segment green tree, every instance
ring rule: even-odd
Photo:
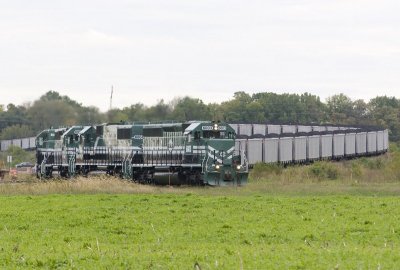
[[[370,100],[368,104],[369,116],[373,123],[384,127],[389,129],[390,135],[390,139],[396,141],[400,141],[400,101],[394,97],[381,96]]]
[[[78,113],[76,109],[70,105],[61,100],[51,100],[47,101],[39,100],[34,102],[33,106],[28,109],[28,116],[32,123],[34,130],[42,130],[51,127],[67,126],[74,125],[78,123]]]
[[[332,96],[327,99],[327,117],[328,121],[330,121],[335,124],[350,124],[355,122],[353,116],[353,103],[351,99],[347,96],[342,93],[341,94],[335,95]]]
[[[365,125],[371,124],[371,120],[369,117],[368,105],[366,104],[364,100],[360,99],[353,101],[353,117],[355,120],[354,124]]]
[[[222,102],[221,107],[223,121],[232,122],[237,122],[246,121],[246,113],[247,113],[244,109],[246,108],[248,104],[252,102],[252,97],[248,94],[242,91],[238,92],[234,92],[234,98],[231,100],[226,102]]]
[[[148,109],[141,103],[137,103],[123,109],[123,111],[128,117],[128,121],[135,122],[139,122],[145,120],[145,111]]]
[[[98,124],[104,122],[105,122],[106,118],[105,115],[100,112],[98,108],[93,106],[88,106],[90,107],[80,107],[78,110],[77,108],[78,116],[77,120],[79,124],[84,125],[89,125]]]
[[[39,100],[44,101],[62,101],[74,107],[82,107],[82,104],[69,98],[68,96],[61,96],[58,92],[50,90],[48,92],[41,96]]]
[[[127,122],[128,120],[128,115],[123,111],[119,109],[112,109],[107,112],[107,118],[109,123],[118,123]]]
[[[0,134],[0,139],[4,140],[7,139],[23,138],[33,136],[35,135],[35,132],[29,126],[25,125],[12,125],[14,126],[10,126],[2,130]]]
[[[172,111],[171,116],[174,120],[180,121],[199,120],[211,120],[212,116],[209,109],[200,99],[196,99],[188,97],[183,98],[178,100]]]
[[[167,120],[171,120],[171,114],[172,110],[171,106],[165,103],[163,99],[162,99],[154,106],[152,106],[145,110],[144,117],[143,121],[156,121]]]

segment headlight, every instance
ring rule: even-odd
[[[237,165],[236,168],[238,170],[239,170],[243,167],[241,165]]]
[[[220,169],[220,165],[218,164],[214,166],[216,167],[215,168],[218,170]]]

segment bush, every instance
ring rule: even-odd
[[[278,175],[282,173],[283,168],[281,165],[277,164],[258,163],[256,163],[253,168],[253,171],[261,173],[267,173],[272,174],[270,173],[276,174]]]
[[[315,162],[310,168],[310,173],[316,177],[320,179],[329,179],[334,180],[338,178],[339,176],[339,170],[335,165],[330,162],[321,161],[319,162]]]
[[[267,177],[273,175],[279,175],[282,173],[283,169],[282,165],[276,164],[256,163],[251,171],[251,178],[262,178]]]
[[[365,168],[373,170],[383,169],[385,165],[385,163],[381,157],[375,158],[370,158],[372,157],[366,158],[368,157],[363,157],[359,159],[359,161],[363,166]]]

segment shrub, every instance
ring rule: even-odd
[[[255,179],[259,178],[263,178],[274,175],[279,175],[281,174],[283,170],[283,166],[276,164],[256,163],[251,171],[251,178]]]
[[[281,165],[277,164],[258,163],[256,163],[253,168],[253,171],[256,173],[263,173],[272,174],[276,174],[278,175],[282,173],[283,168]]]
[[[351,165],[351,170],[352,174],[356,177],[360,177],[363,173],[362,169],[359,163],[355,162],[352,162]]]
[[[315,162],[309,169],[311,174],[320,179],[329,179],[333,180],[338,178],[339,174],[339,170],[338,169],[335,165],[330,162],[321,161],[319,162]]]
[[[385,164],[382,158],[381,157],[375,158],[368,157],[370,158],[362,157],[364,158],[360,158],[359,162],[364,166],[362,167],[373,170],[383,169],[385,165]]]

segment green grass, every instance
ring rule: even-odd
[[[339,162],[318,162],[308,166],[291,166],[284,168],[279,166],[258,164],[251,172],[249,184],[243,187],[212,188],[202,187],[166,187],[139,185],[104,176],[66,180],[53,180],[41,182],[30,176],[20,175],[17,180],[6,179],[0,185],[0,268],[16,269],[37,268],[54,269],[396,269],[400,264],[400,209],[399,205],[400,185],[400,151],[395,147],[391,147],[396,150],[384,156]]]
[[[387,196],[297,196],[244,194],[223,196],[210,194],[204,195],[195,194],[185,189],[179,189],[179,194],[170,193],[160,194],[127,194],[123,195],[103,194],[92,195],[84,194],[76,195],[0,196],[0,268],[48,268],[169,269],[201,269],[395,269],[400,263],[400,225],[398,221],[400,214],[398,198]]]

